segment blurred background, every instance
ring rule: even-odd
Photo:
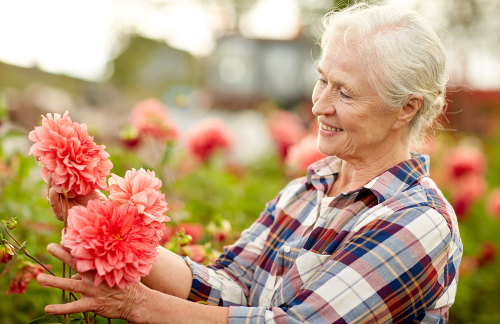
[[[28,242],[28,250],[59,272],[61,266],[43,250],[47,243],[60,241],[61,224],[54,219],[44,196],[39,166],[29,152],[28,132],[41,123],[41,115],[68,111],[73,121],[86,124],[98,144],[105,144],[114,164],[112,172],[122,176],[127,169],[144,167],[155,170],[162,179],[172,221],[164,240],[165,246],[207,263],[257,217],[264,207],[290,179],[304,174],[307,164],[322,157],[314,148],[315,123],[312,118],[310,96],[316,79],[315,64],[319,53],[318,38],[321,32],[321,19],[330,9],[347,6],[351,1],[316,0],[312,1],[289,0],[0,0],[0,219],[17,216],[18,226],[13,232],[19,240]],[[500,47],[500,0],[388,0],[366,2],[390,4],[414,9],[432,22],[447,49],[449,74],[448,109],[441,119],[442,126],[421,150],[432,156],[432,176],[457,210],[464,247],[458,292],[450,314],[450,323],[500,323],[500,273],[497,255],[500,239],[500,61],[497,53]],[[60,301],[60,292],[43,290],[31,282],[23,295],[12,291],[12,282],[26,273],[27,260],[17,256],[18,261],[0,265],[0,322],[5,323],[26,323],[42,314],[45,303]],[[181,248],[176,242],[182,227],[192,240]],[[196,142],[206,129],[214,136],[211,144]],[[223,122],[214,128],[207,120]]]

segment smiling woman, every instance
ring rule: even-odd
[[[442,44],[427,22],[413,11],[385,6],[359,4],[329,16],[322,42],[323,51],[318,68],[320,75],[312,96],[313,110],[319,121],[318,147],[327,157],[309,166],[307,176],[293,180],[267,205],[258,219],[208,267],[160,248],[158,260],[141,283],[121,289],[92,284],[93,272],[88,270],[73,280],[40,275],[37,281],[43,285],[60,288],[83,294],[81,300],[67,304],[46,306],[46,312],[58,314],[90,310],[108,317],[119,317],[138,323],[285,323],[362,323],[369,322],[396,323],[411,322],[442,323],[447,321],[449,310],[454,301],[462,249],[455,213],[429,175],[429,157],[410,151],[411,145],[443,108],[444,87],[446,82],[445,59]],[[49,245],[49,252],[72,265],[69,253],[58,245]]]

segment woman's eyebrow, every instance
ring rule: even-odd
[[[343,82],[339,80],[335,80],[334,83],[344,88],[348,91],[353,95],[356,95],[357,93],[353,88],[344,82]],[[317,69],[318,73],[323,76],[327,76],[326,75],[321,67],[318,64]]]

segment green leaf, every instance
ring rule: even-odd
[[[29,322],[29,324],[37,324],[41,323],[48,324],[64,324],[65,320],[63,315],[56,315],[46,314],[36,319]],[[79,313],[80,314],[71,314],[70,317],[70,323],[73,324],[78,324],[85,323],[85,318],[84,320],[83,314]]]
[[[27,246],[27,241],[23,242],[18,251],[19,254],[24,254],[26,250]]]

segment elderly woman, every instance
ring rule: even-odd
[[[382,6],[371,7],[361,4],[327,16],[326,29],[321,41],[323,51],[318,66],[319,77],[312,96],[313,112],[319,123],[318,149],[329,157],[311,165],[307,176],[293,181],[285,187],[237,242],[227,248],[214,265],[206,267],[162,248],[150,274],[139,283],[123,290],[102,285],[93,287],[91,274],[83,273],[70,280],[43,275],[37,279],[42,285],[61,288],[83,294],[79,301],[61,305],[47,305],[46,312],[55,314],[70,313],[90,310],[107,317],[120,317],[136,323],[197,323],[261,323],[268,322],[291,323],[416,322],[445,323],[457,289],[457,273],[462,247],[454,211],[429,176],[429,158],[409,150],[441,112],[445,103],[446,74],[444,49],[436,34],[426,21],[413,11]],[[62,247],[53,244],[48,247],[50,253],[70,264],[72,259]]]

